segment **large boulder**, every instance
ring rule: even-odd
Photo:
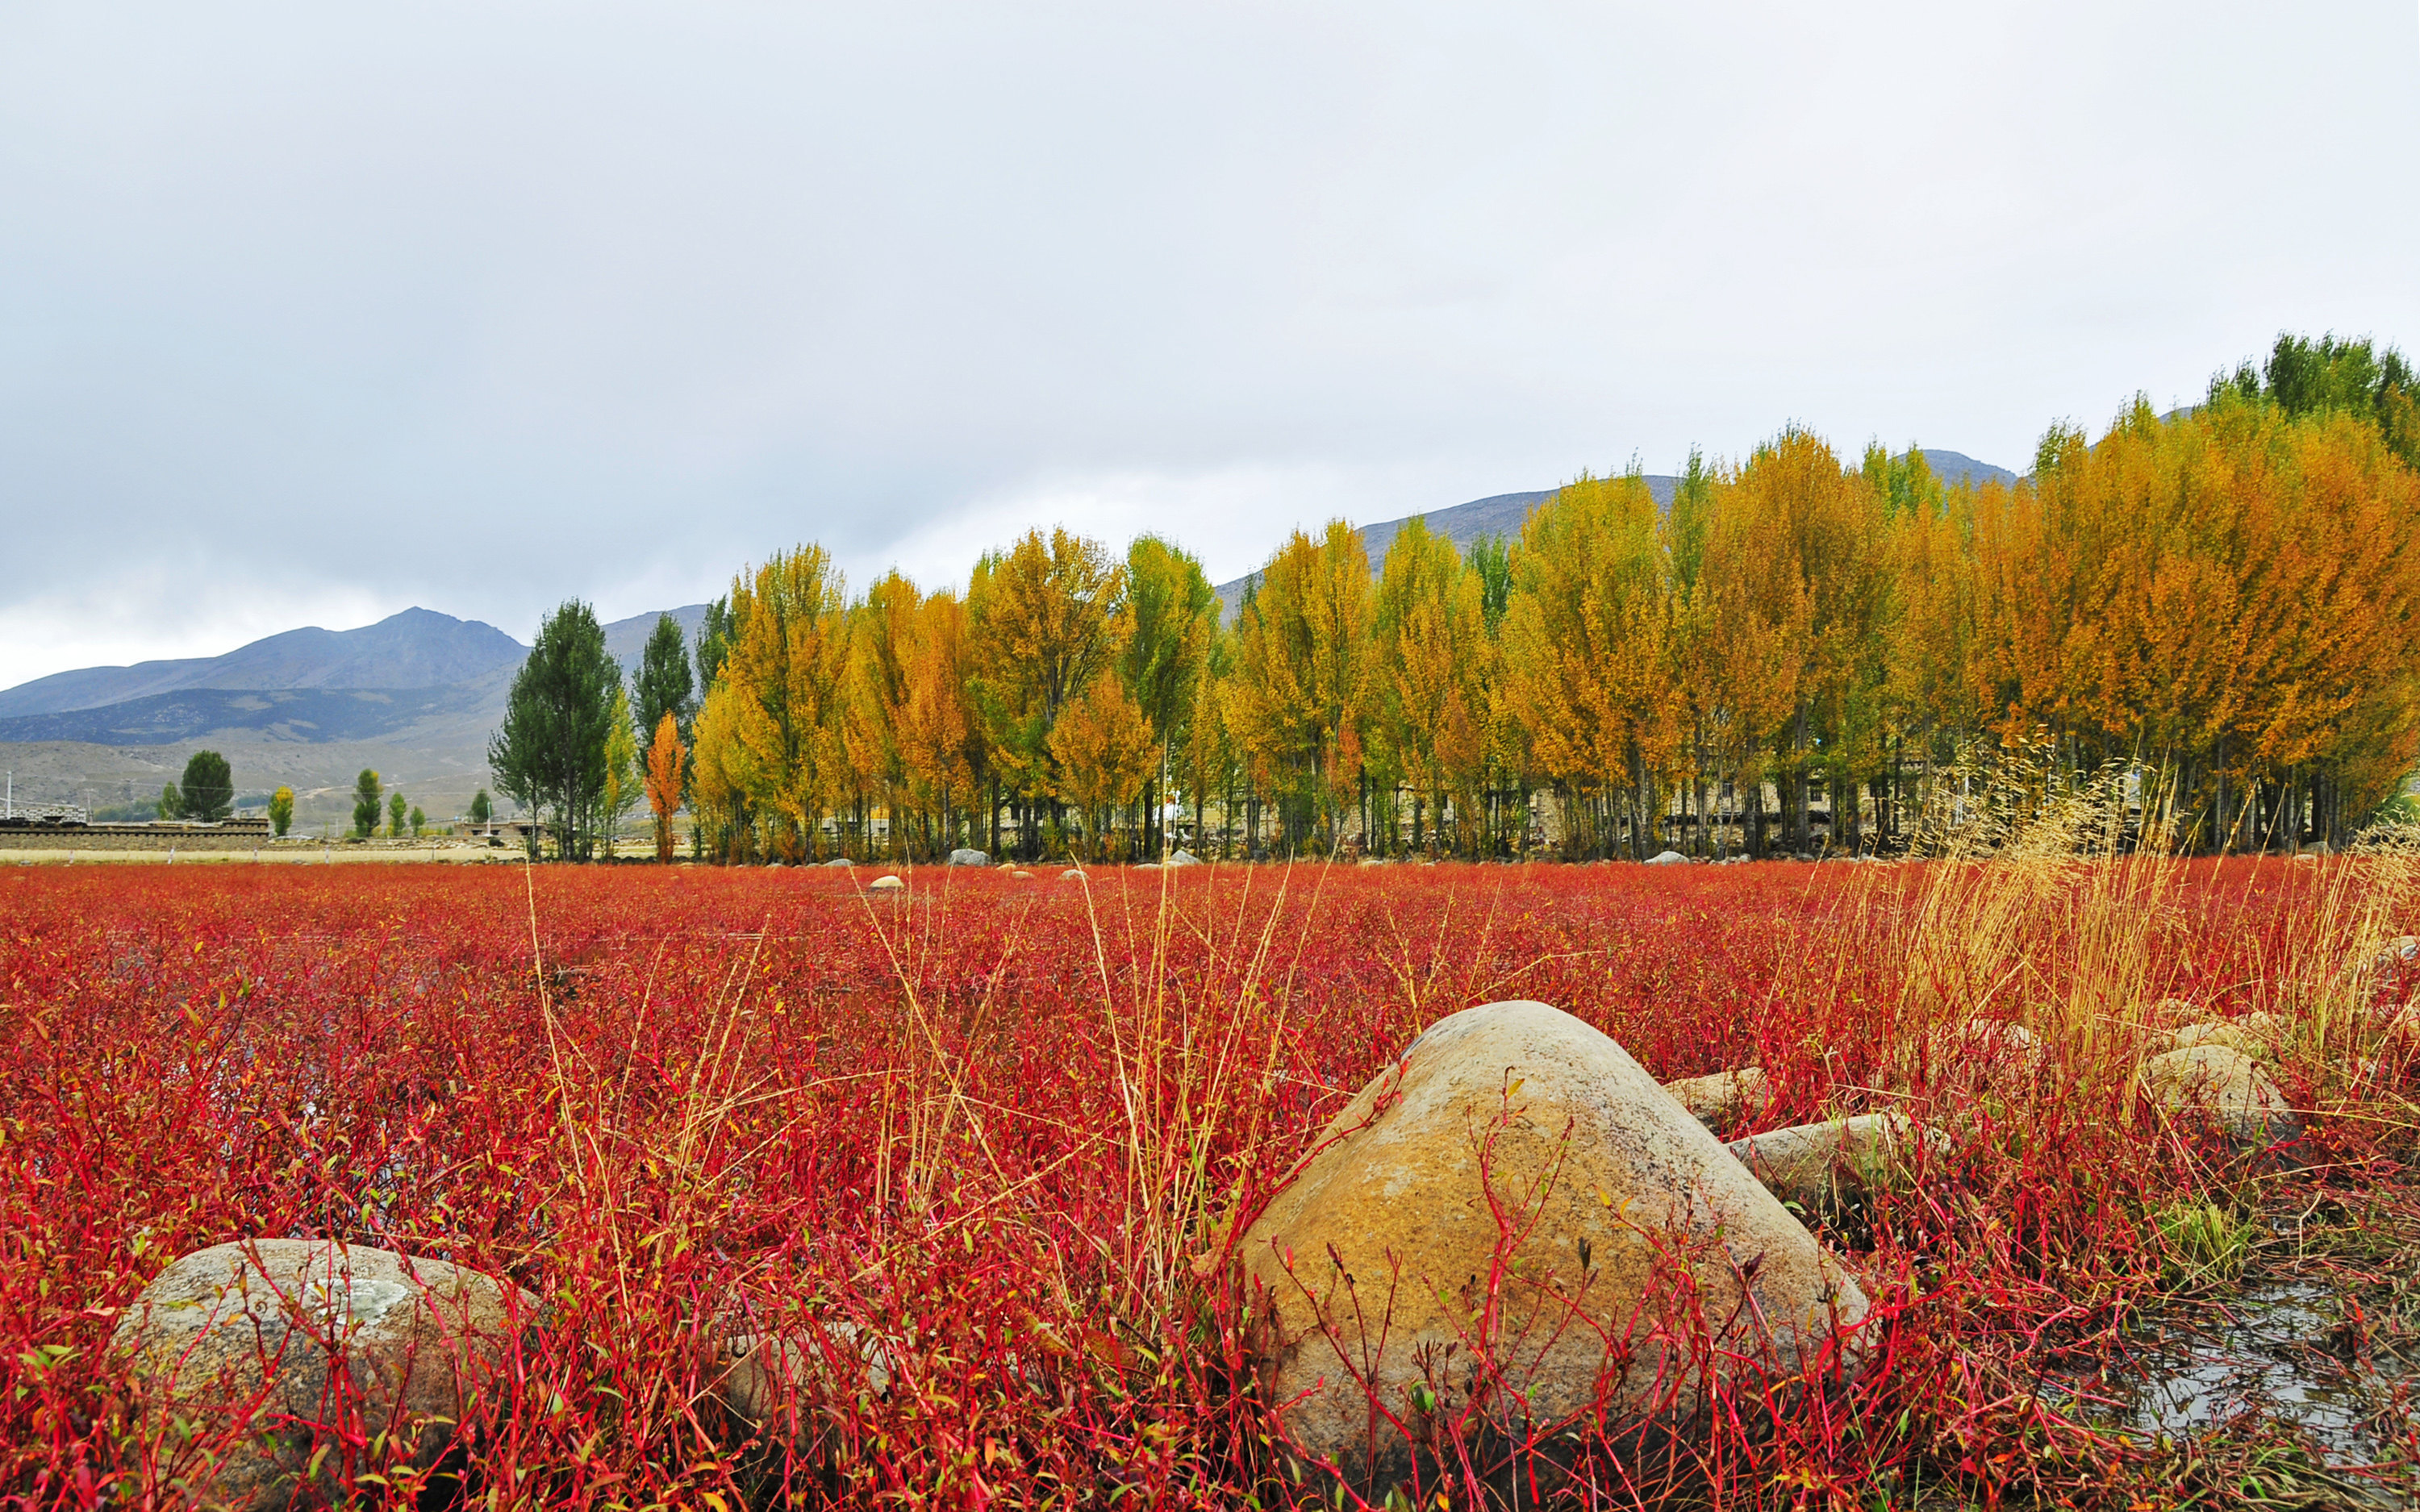
[[[2236,1144],[2265,1147],[2299,1139],[2304,1128],[2278,1088],[2256,1060],[2229,1044],[2205,1043],[2174,1050],[2149,1058],[2143,1067],[2143,1084],[2156,1102],[2172,1114],[2210,1117]]]
[[[956,848],[949,854],[947,864],[954,867],[986,867],[990,865],[988,854],[983,851],[967,848]]]
[[[1167,865],[1172,868],[1191,867],[1203,864],[1201,859],[1186,850],[1179,848],[1168,857]]]
[[[1455,1422],[1499,1445],[1524,1443],[1575,1415],[1679,1423],[1702,1403],[1707,1360],[1784,1392],[1869,1311],[1858,1285],[1705,1129],[1612,1039],[1544,1003],[1507,1002],[1464,1011],[1435,1024],[1335,1117],[1240,1241],[1264,1390],[1296,1453],[1334,1467],[1365,1494],[1379,1499],[1411,1474],[1414,1450],[1387,1414],[1425,1437]]]
[[[242,1508],[278,1508],[341,1499],[330,1477],[347,1459],[340,1444],[385,1438],[399,1463],[432,1467],[504,1365],[516,1333],[538,1312],[531,1295],[450,1263],[332,1242],[265,1239],[218,1245],[182,1257],[155,1278],[120,1318],[112,1343],[129,1361],[147,1438],[170,1445],[184,1439],[178,1421],[198,1428],[188,1488],[204,1504]]]
[[[1664,866],[1686,864],[1688,858],[1681,853],[1670,849],[1666,849],[1646,860],[1644,864]]]

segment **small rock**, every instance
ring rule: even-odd
[[[740,1333],[723,1341],[725,1365],[715,1388],[726,1410],[754,1430],[787,1419],[794,1439],[799,1427],[814,1418],[813,1409],[820,1400],[885,1396],[892,1379],[892,1353],[882,1339],[845,1321],[810,1324],[804,1337],[768,1333]]]
[[[1761,1111],[1768,1095],[1767,1079],[1760,1067],[1752,1066],[1668,1083],[1664,1086],[1693,1116],[1711,1130],[1719,1131]]]
[[[2171,1049],[2186,1049],[2204,1044],[2220,1044],[2258,1059],[2274,1061],[2288,1033],[2284,1020],[2262,1011],[2231,1019],[2212,1018],[2187,1024],[2169,1036]]]
[[[2147,1015],[2151,1023],[2163,1025],[2183,1025],[2213,1021],[2215,1014],[2189,999],[2180,997],[2166,997],[2152,1004]]]
[[[1085,879],[1087,874],[1081,868],[1070,868],[1061,872],[1060,881],[1074,880],[1080,881]]]
[[[1411,1473],[1413,1447],[1371,1403],[1418,1431],[1456,1421],[1482,1392],[1474,1434],[1525,1411],[1529,1422],[1551,1423],[1603,1403],[1613,1416],[1667,1411],[1683,1419],[1702,1404],[1705,1359],[1760,1381],[1797,1370],[1869,1311],[1863,1291],[1806,1229],[1610,1038],[1544,1003],[1512,1002],[1470,1009],[1437,1022],[1338,1114],[1237,1244],[1255,1316],[1252,1339],[1264,1401],[1277,1402],[1292,1447],[1337,1465],[1360,1494],[1381,1501]],[[1676,1283],[1693,1290],[1695,1303],[1671,1316],[1658,1300]],[[1474,1348],[1469,1320],[1483,1310],[1501,1333]],[[1498,1210],[1517,1227],[1509,1250]],[[1714,1336],[1692,1336],[1700,1319]]]
[[[2143,1083],[2154,1099],[2172,1114],[2207,1113],[2237,1143],[2265,1147],[2298,1139],[2303,1126],[2275,1084],[2252,1057],[2226,1043],[2206,1043],[2166,1052],[2145,1062]]]
[[[264,1510],[340,1499],[341,1489],[326,1479],[347,1459],[336,1434],[355,1425],[369,1439],[385,1433],[400,1462],[420,1468],[435,1465],[479,1396],[501,1370],[520,1319],[537,1315],[535,1298],[451,1263],[322,1241],[264,1239],[214,1246],[177,1259],[149,1284],[116,1325],[112,1347],[129,1358],[147,1442],[177,1432],[176,1420],[194,1425],[207,1441],[228,1440],[191,1490],[209,1504]]]
[[[1644,864],[1661,866],[1665,865],[1686,864],[1688,857],[1674,850],[1667,849],[1647,859]]]
[[[839,869],[850,869],[855,864],[851,858],[845,856],[838,856],[826,861],[822,865],[827,868]]]
[[[1180,847],[1168,859],[1167,864],[1171,867],[1190,867],[1203,864],[1200,859]]]
[[[908,885],[896,874],[887,874],[874,879],[868,886],[870,891],[893,891],[904,890]]]
[[[1151,861],[1145,861],[1134,864],[1133,870],[1140,871],[1156,871],[1161,869],[1159,863]]]
[[[1012,869],[1006,874],[1013,879],[1032,880],[1034,875],[1029,871],[1018,869]]]
[[[2040,1045],[2028,1028],[2010,1020],[1984,1018],[1940,1027],[1928,1036],[1925,1044],[1935,1075],[1964,1066],[1977,1066],[1988,1072],[2030,1071],[2040,1062]]]
[[[2270,1048],[2234,1024],[2223,1020],[2186,1024],[2168,1037],[2169,1049],[2181,1050],[2208,1044],[2224,1046],[2256,1057],[2271,1055]]]
[[[952,850],[948,857],[947,864],[954,867],[986,867],[990,865],[990,859],[986,852],[963,847]]]
[[[1725,1147],[1777,1199],[1805,1211],[1838,1194],[1843,1184],[1863,1187],[1885,1185],[1901,1174],[1918,1126],[1897,1112],[1857,1116],[1787,1128],[1733,1140]]]

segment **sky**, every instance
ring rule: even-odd
[[[2139,391],[2165,409],[2287,331],[2362,333],[2420,351],[2420,23],[2413,0],[2334,4],[1373,4],[831,5],[605,0],[353,5],[0,0],[0,687],[75,666],[217,653],[294,625],[359,625],[414,603],[530,636],[547,609],[579,595],[609,619],[706,598],[775,548],[821,541],[858,587],[892,566],[939,588],[1030,525],[1175,538],[1221,580],[1249,571],[1295,526],[1373,521],[1630,466],[1672,471],[1694,447],[1730,459],[1793,422],[1854,455],[1870,440],[1949,448],[2023,471],[2050,423],[2102,425]]]

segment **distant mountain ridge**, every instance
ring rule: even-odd
[[[131,667],[101,667],[57,673],[0,692],[0,719],[27,715],[67,713],[197,688],[264,691],[315,688],[421,688],[460,684],[520,663],[528,649],[492,625],[413,607],[368,626],[344,632],[306,626],[268,637],[219,656],[143,662]]]
[[[141,697],[98,707],[0,717],[0,742],[63,741],[121,746],[162,746],[240,731],[269,741],[304,744],[376,740],[440,717],[475,713],[501,683],[493,673],[478,681],[411,688],[188,689]]]
[[[1517,537],[1530,512],[1558,490],[1548,489],[1496,495],[1417,516],[1409,516],[1357,528],[1374,575],[1396,533],[1413,518],[1423,518],[1430,532],[1444,536],[1465,552],[1481,536]],[[1948,486],[2016,482],[2020,474],[1953,451],[1919,448],[1930,470]],[[1260,580],[1257,571],[1218,586],[1216,590],[1230,621],[1239,609],[1245,594]],[[1659,508],[1669,508],[1681,479],[1674,475],[1648,474],[1643,477]]]
[[[428,720],[489,712],[500,719],[505,692],[529,649],[494,626],[415,607],[367,626],[343,632],[309,627],[274,635],[215,657],[145,662],[132,667],[85,669],[37,679],[0,693],[0,742],[73,741],[116,745],[171,745],[224,731],[250,732],[271,740],[314,743],[371,740]],[[629,673],[661,614],[670,614],[691,641],[706,611],[703,604],[628,617],[604,625],[608,652]]]

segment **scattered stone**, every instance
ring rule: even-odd
[[[855,864],[851,858],[845,856],[838,856],[822,863],[825,868],[831,869],[849,869]]]
[[[1133,870],[1141,871],[1147,870],[1152,871],[1161,870],[1160,864],[1154,861],[1143,861],[1134,865]]]
[[[1171,867],[1190,867],[1203,864],[1199,857],[1194,856],[1189,852],[1180,848],[1168,858],[1167,864]]]
[[[2256,1057],[2271,1055],[2271,1048],[2234,1024],[2222,1020],[2186,1024],[2168,1037],[2169,1050],[2180,1050],[2207,1044],[2221,1045]]]
[[[873,880],[868,886],[871,891],[896,891],[906,889],[907,884],[895,874],[886,874]]]
[[[2226,1043],[2204,1043],[2158,1055],[2144,1064],[2143,1083],[2155,1101],[2171,1113],[2207,1113],[2231,1139],[2245,1145],[2272,1146],[2300,1138],[2302,1124],[2273,1080],[2250,1056]]]
[[[1080,881],[1085,879],[1087,874],[1081,868],[1070,868],[1061,872],[1060,881],[1073,880]]]
[[[990,859],[986,852],[963,847],[954,849],[949,855],[947,864],[954,867],[986,867],[990,865]]]
[[[811,1324],[803,1337],[769,1333],[737,1333],[723,1341],[723,1370],[714,1389],[727,1411],[752,1430],[787,1427],[780,1436],[798,1443],[815,1418],[814,1406],[829,1400],[877,1399],[888,1395],[892,1380],[892,1353],[882,1339],[845,1321]]]
[[[1480,1419],[1555,1422],[1603,1399],[1614,1414],[1689,1413],[1708,1384],[1694,1363],[1711,1358],[1730,1373],[1746,1355],[1778,1385],[1869,1311],[1858,1285],[1702,1126],[1611,1038],[1540,1002],[1508,1002],[1466,1010],[1436,1023],[1339,1113],[1239,1242],[1251,1294],[1263,1400],[1286,1404],[1280,1419],[1295,1451],[1334,1462],[1361,1494],[1380,1500],[1410,1473],[1412,1447],[1371,1401],[1419,1434],[1474,1407]],[[1471,1340],[1470,1319],[1491,1306],[1498,1336]],[[1668,1317],[1674,1286],[1697,1288],[1692,1306]],[[1508,1255],[1497,1207],[1525,1237]],[[1689,1337],[1690,1319],[1707,1320],[1714,1338]]]
[[[2028,1071],[2039,1065],[2041,1050],[2039,1041],[2026,1026],[2009,1020],[1985,1018],[1937,1027],[1925,1041],[1931,1065],[1936,1075],[1960,1066],[1978,1065],[1989,1071],[2011,1070]]]
[[[1716,1133],[1761,1111],[1768,1095],[1767,1079],[1760,1067],[1752,1066],[1664,1084],[1666,1088],[1699,1121]]]
[[[2288,1034],[2285,1021],[2262,1011],[2233,1019],[2211,1018],[2187,1024],[2169,1036],[2170,1049],[2187,1049],[2205,1044],[2224,1045],[2257,1059],[2274,1061]]]
[[[1029,871],[1018,869],[1012,869],[1006,874],[1013,879],[1033,880],[1033,874]]]
[[[358,1443],[385,1434],[401,1464],[433,1467],[504,1360],[520,1320],[537,1314],[535,1297],[446,1262],[322,1241],[264,1239],[214,1246],[178,1258],[151,1282],[120,1319],[111,1342],[130,1361],[147,1443],[182,1434],[178,1421],[199,1429],[203,1443],[221,1445],[189,1490],[208,1504],[264,1510],[335,1500],[332,1473],[346,1462],[342,1434]]]
[[[1778,1200],[1806,1211],[1838,1196],[1844,1187],[1869,1188],[1887,1185],[1903,1173],[1918,1126],[1897,1112],[1855,1116],[1776,1130],[1734,1140],[1724,1147]]]
[[[2167,997],[2155,1002],[2149,1011],[2149,1018],[2156,1024],[2180,1025],[2216,1021],[2217,1015],[2189,999],[2179,997]]]
[[[1674,850],[1667,849],[1645,860],[1646,865],[1665,865],[1686,864],[1688,857]]]

